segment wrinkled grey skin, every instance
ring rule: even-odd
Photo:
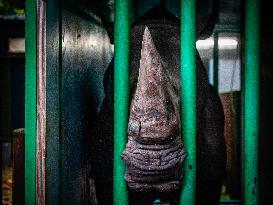
[[[139,77],[143,36],[146,27],[148,28],[150,36],[160,59],[164,77],[166,84],[170,84],[173,94],[169,99],[176,107],[170,110],[177,119],[174,124],[175,128],[181,120],[177,114],[179,102],[180,78],[180,22],[172,17],[168,18],[150,18],[135,24],[131,30],[131,46],[130,75],[131,101],[130,119],[128,127],[128,142],[127,147],[123,154],[123,158],[127,166],[127,170],[125,178],[128,184],[130,204],[151,204],[157,197],[162,200],[171,204],[179,204],[179,198],[182,179],[182,175],[181,166],[185,156],[185,151],[180,137],[182,131],[178,129],[174,136],[168,135],[163,136],[161,141],[153,140],[153,136],[156,131],[146,131],[146,138],[136,137],[135,135],[133,122],[141,118],[141,110],[135,109],[131,109],[142,106],[136,102],[136,98],[141,92],[137,92]],[[224,125],[224,118],[222,105],[215,89],[209,84],[206,71],[197,52],[196,53],[197,95],[197,170],[197,185],[196,189],[197,199],[197,204],[206,204],[213,205],[219,202],[222,181],[225,175],[226,159],[226,150],[223,133]],[[112,179],[112,162],[110,156],[113,156],[113,62],[105,75],[105,91],[106,97],[103,103],[102,109],[98,116],[97,139],[93,152],[96,157],[98,173],[94,173],[97,181],[98,199],[101,204],[112,204],[111,200],[107,200],[103,195],[111,199]],[[178,162],[174,164],[170,164],[164,168],[160,169],[161,173],[148,175],[130,164],[134,164],[134,150],[138,152],[140,148],[135,149],[137,144],[145,147],[145,150],[152,151],[156,145],[166,145],[171,149],[176,146]],[[164,149],[158,149],[154,158],[164,155]],[[143,163],[141,170],[149,170],[150,163]],[[157,112],[163,107],[161,105],[157,105]],[[176,186],[169,186],[174,180]],[[147,119],[152,116],[147,115],[143,117]],[[161,174],[168,177],[160,178]],[[145,151],[141,155],[145,157]],[[166,174],[171,170],[170,175]],[[149,125],[145,128],[149,130]]]

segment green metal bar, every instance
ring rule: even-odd
[[[213,36],[214,40],[213,55],[213,84],[215,87],[218,92],[219,76],[219,48],[218,43],[219,35],[217,31],[216,31]]]
[[[195,0],[182,0],[181,5],[181,95],[181,112],[183,139],[184,144],[186,149],[188,153],[187,159],[185,163],[185,178],[183,184],[180,201],[180,204],[187,205],[195,205],[196,177],[196,67],[196,62],[195,58],[196,52],[195,48],[196,36],[196,9],[195,11],[196,4]]]
[[[116,0],[115,3],[115,44],[114,83],[114,170],[114,174],[113,178],[114,182],[114,205],[128,205],[128,195],[126,185],[124,178],[125,170],[125,165],[121,157],[122,153],[125,148],[127,140],[127,131],[129,111],[129,46],[129,27],[130,29],[129,20],[129,0]]]
[[[241,204],[241,200],[231,199],[229,200],[222,200],[221,199],[220,204]]]
[[[224,33],[229,32],[234,33],[242,31],[241,30],[240,25],[236,24],[216,24],[214,30],[216,32],[226,32]]]
[[[245,70],[244,75],[245,79],[244,86],[244,134],[243,142],[244,148],[244,168],[243,166],[244,174],[244,205],[255,205],[259,204],[259,187],[258,164],[258,157],[259,148],[258,144],[259,136],[259,89],[260,89],[259,82],[260,75],[259,66],[260,51],[259,53],[260,46],[259,42],[260,38],[259,19],[259,0],[246,0],[245,21]]]
[[[36,55],[37,51],[36,42],[36,0],[26,0],[26,22],[25,26],[26,36],[26,62],[25,99],[25,205],[34,205],[36,202]]]

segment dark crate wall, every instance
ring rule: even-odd
[[[83,16],[77,15],[63,7],[62,14],[62,68],[61,77],[62,81],[61,88],[61,117],[62,125],[61,129],[62,145],[62,161],[61,165],[62,175],[62,195],[64,204],[83,204],[84,197],[83,194],[87,194],[82,190],[88,190],[85,186],[86,182],[87,167],[87,163],[91,148],[90,140],[93,136],[92,129],[95,113],[99,108],[104,97],[103,86],[103,79],[104,73],[111,60],[112,56],[110,40],[101,24],[90,16],[88,20]]]
[[[15,129],[24,127],[24,87],[25,79],[24,75],[25,71],[25,66],[24,53],[9,53],[9,39],[16,38],[24,38],[24,21],[12,20],[5,20],[1,19],[0,22],[0,139],[3,141],[11,141],[12,131]]]
[[[270,204],[272,200],[272,194],[271,189],[273,182],[273,142],[273,131],[272,127],[273,117],[273,111],[272,107],[273,101],[273,94],[272,90],[273,84],[273,60],[272,56],[273,50],[273,39],[272,41],[273,29],[272,24],[270,20],[273,16],[272,10],[269,1],[260,1],[261,3],[261,54],[260,58],[261,62],[261,92],[260,96],[261,106],[261,111],[260,118],[261,116],[260,127],[260,191],[260,204]]]
[[[47,144],[46,175],[46,203],[51,204],[88,204],[88,190],[87,183],[89,170],[88,169],[91,146],[90,142],[93,135],[94,122],[96,121],[95,115],[101,104],[104,97],[103,84],[103,79],[104,73],[112,58],[112,47],[108,36],[101,22],[100,17],[96,15],[91,11],[86,12],[77,6],[70,2],[58,2],[49,0],[47,3],[47,11],[46,60],[46,90],[47,134],[46,138]]]

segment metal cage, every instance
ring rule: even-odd
[[[245,0],[244,67],[242,98],[243,107],[242,136],[243,190],[243,202],[245,205],[258,204],[259,198],[258,158],[259,146],[258,142],[259,138],[259,54],[259,0]],[[185,166],[185,178],[183,185],[181,196],[181,204],[186,205],[195,205],[196,163],[196,98],[195,53],[196,31],[196,23],[195,0],[181,0],[181,22],[184,26],[181,27],[181,64],[181,98],[185,99],[181,105],[181,118],[184,119],[182,125],[184,131],[183,138],[188,154]],[[115,54],[114,89],[115,93],[114,100],[114,199],[114,205],[124,205],[128,204],[128,196],[124,179],[125,166],[120,156],[125,147],[127,136],[128,108],[129,108],[129,43],[129,0],[115,0]],[[41,30],[37,30],[37,21],[42,20],[37,17],[37,12],[43,12],[41,2],[45,5],[44,1],[26,0],[26,87],[25,92],[26,96],[25,113],[26,130],[25,175],[25,205],[39,204],[36,193],[42,190],[36,189],[37,178],[36,173],[36,168],[39,162],[36,161],[37,105],[37,67],[40,58],[43,53],[43,49],[39,46],[39,37]],[[52,151],[59,152],[57,145]]]

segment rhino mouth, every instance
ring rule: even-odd
[[[138,192],[147,192],[151,191],[164,192],[174,191],[179,189],[182,181],[182,164],[186,155],[181,138],[179,99],[177,91],[174,87],[167,71],[164,66],[154,43],[150,32],[146,26],[143,37],[141,55],[138,80],[136,89],[131,104],[130,111],[130,115],[128,127],[128,142],[124,151],[122,157],[126,165],[126,170],[125,179],[130,190]]]
[[[138,192],[156,191],[161,192],[168,192],[178,190],[182,181],[182,164],[186,155],[186,153],[182,146],[177,146],[178,143],[174,141],[165,145],[160,144],[150,145],[146,145],[142,144],[137,141],[133,141],[128,143],[125,151],[122,156],[126,164],[127,169],[126,170],[125,179],[130,190]]]

